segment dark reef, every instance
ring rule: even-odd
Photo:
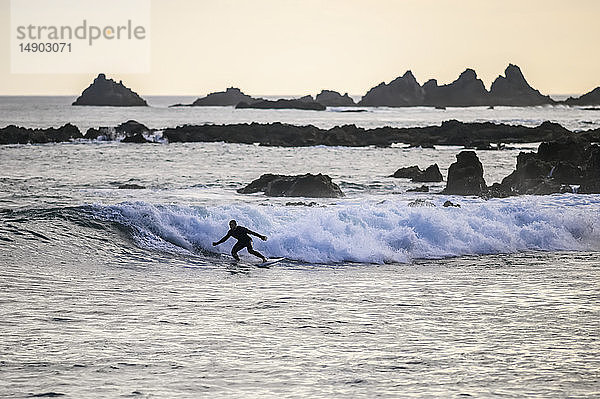
[[[322,111],[326,109],[325,106],[315,101],[309,95],[298,99],[280,99],[275,101],[267,100],[263,100],[255,101],[251,103],[243,102],[238,103],[235,108],[238,109],[250,108],[261,109],[289,109],[312,110]]]
[[[271,174],[264,174],[245,187],[236,191],[242,194],[249,194],[261,192],[268,196],[279,197],[301,197],[324,198],[333,198],[344,197],[343,193],[337,184],[333,183],[329,176],[320,174],[315,175],[309,174],[292,176]]]

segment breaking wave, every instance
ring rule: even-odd
[[[408,206],[407,201],[390,200],[379,203],[372,201],[346,203],[325,207],[295,207],[242,204],[210,207],[196,207],[172,205],[158,205],[141,202],[124,203],[109,206],[93,205],[85,208],[93,219],[114,223],[127,231],[136,245],[149,250],[184,252],[205,255],[215,252],[227,253],[233,244],[234,239],[216,248],[210,244],[226,234],[228,220],[235,219],[240,224],[268,236],[268,241],[255,240],[255,247],[269,257],[285,257],[293,260],[315,263],[357,262],[366,263],[380,263],[409,262],[414,259],[441,258],[468,255],[560,250],[591,251],[600,250],[600,196],[563,196],[525,197],[485,201],[473,199],[460,199],[463,205],[459,208],[445,208],[441,206]]]

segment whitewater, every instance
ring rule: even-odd
[[[398,167],[438,165],[444,178],[461,147],[409,148],[401,143],[390,148],[307,147],[285,148],[219,143],[128,144],[115,142],[81,141],[72,143],[0,146],[0,392],[3,397],[341,397],[599,397],[600,265],[600,195],[563,194],[492,199],[441,195],[445,182],[430,184],[430,193],[407,192],[423,184],[389,177]],[[600,113],[577,108],[551,107],[483,109],[369,109],[362,113],[258,110],[235,110],[231,108],[167,108],[169,104],[190,99],[151,98],[148,109],[69,107],[72,97],[4,98],[0,101],[0,123],[43,128],[73,122],[80,128],[116,125],[132,118],[158,129],[189,123],[281,122],[329,127],[349,122],[362,126],[428,126],[449,119],[535,125],[549,119],[576,131],[600,126]],[[302,174],[327,173],[346,195],[338,199],[270,198],[262,194],[242,195],[236,191],[264,173]],[[267,256],[287,258],[267,270],[253,267],[254,258],[242,251],[243,264],[234,264],[228,255],[233,240],[214,248],[211,244],[226,234],[229,219],[269,237],[267,241],[254,240],[254,247]],[[478,151],[487,184],[497,182],[514,170],[518,153],[537,149],[537,143],[510,146],[504,151]],[[118,188],[125,184],[136,184],[140,189]],[[447,199],[461,207],[443,207]]]

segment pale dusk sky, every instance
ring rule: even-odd
[[[388,82],[410,68],[420,83],[435,77],[439,84],[452,82],[466,67],[475,69],[488,88],[493,80],[511,63],[519,65],[531,85],[545,94],[582,94],[600,85],[600,23],[600,0],[372,0],[368,1],[350,0],[151,0],[151,57],[150,74],[108,74],[143,95],[202,95],[234,86],[252,95],[317,94],[322,88],[362,95],[371,87],[383,81]],[[97,74],[10,74],[10,0],[0,0],[0,49],[4,55],[0,63],[0,95],[71,95],[80,93]]]

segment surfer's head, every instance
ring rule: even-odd
[[[236,220],[230,220],[229,223],[230,228],[232,228],[232,229],[236,227],[237,225],[237,224]]]

